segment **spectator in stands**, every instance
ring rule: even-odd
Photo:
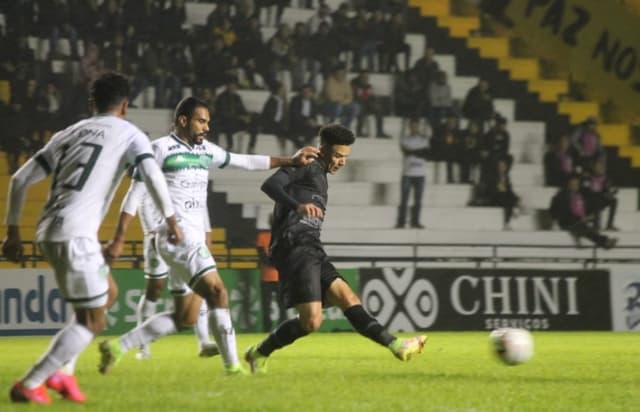
[[[9,121],[3,124],[5,138],[2,138],[5,152],[6,150],[10,175],[17,171],[21,164],[20,157],[30,146],[27,136],[29,125],[29,120],[21,103],[14,100],[10,105],[8,112],[8,117]]]
[[[100,56],[100,49],[96,43],[90,42],[85,43],[85,52],[80,61],[80,71],[81,81],[87,84],[91,84],[98,76],[102,70],[102,66]]]
[[[430,146],[429,141],[430,137],[420,132],[420,118],[412,118],[409,122],[409,131],[408,135],[402,138],[400,143],[400,147],[403,154],[403,162],[401,184],[401,199],[396,222],[396,228],[404,228],[406,223],[408,205],[410,193],[413,189],[413,205],[411,210],[410,225],[413,228],[423,229],[424,227],[420,222],[420,218],[426,171],[427,157]]]
[[[565,188],[560,188],[553,198],[550,207],[550,213],[553,219],[557,222],[561,229],[567,230],[578,242],[580,238],[585,237],[593,242],[599,247],[607,249],[613,248],[617,243],[617,239],[601,234],[592,224],[594,217],[592,213],[588,208],[586,197],[580,186],[580,176],[577,174],[572,174],[567,180]]]
[[[425,47],[423,56],[414,63],[413,70],[416,74],[419,85],[428,94],[428,89],[431,83],[437,79],[437,75],[440,70],[439,64],[437,62],[434,58],[435,54],[433,48]]]
[[[99,19],[95,28],[102,34],[102,40],[106,40],[113,39],[116,33],[123,30],[125,26],[125,18],[122,10],[120,7],[118,0],[105,0],[100,8]],[[150,5],[147,7],[153,8],[153,12],[147,16],[139,16],[142,17],[148,17],[148,20],[141,20],[148,22],[148,25],[155,28],[150,34],[150,38],[153,38],[153,35],[157,29],[156,23],[158,23],[159,9],[155,7],[155,1],[146,0],[145,6]]]
[[[479,79],[477,85],[469,90],[465,98],[462,109],[463,115],[471,122],[477,123],[482,132],[486,131],[487,127],[490,123],[494,116],[494,111],[493,98],[489,90],[489,85],[487,81],[483,79]]]
[[[453,101],[451,91],[451,87],[447,81],[447,74],[443,71],[439,71],[437,74],[437,78],[429,85],[428,92],[429,100],[428,115],[431,125],[435,128],[439,127],[443,120],[448,118],[450,114],[453,114]]]
[[[213,27],[212,32],[214,37],[220,37],[223,41],[225,48],[231,48],[235,44],[237,40],[237,36],[232,26],[231,19],[230,17],[223,17],[220,24]]]
[[[291,30],[287,24],[281,24],[273,36],[269,41],[267,46],[270,53],[270,58],[269,77],[266,79],[267,83],[275,81],[282,70],[290,71],[292,60],[291,61],[292,47]]]
[[[41,129],[43,133],[42,138],[43,143],[46,142],[53,132],[60,129],[59,116],[59,110],[60,112],[62,98],[61,93],[57,86],[53,81],[49,81],[46,86],[46,90],[44,94],[44,115],[45,117]]]
[[[357,136],[363,136],[363,125],[369,115],[375,116],[376,137],[385,138],[391,137],[384,132],[383,121],[383,105],[380,97],[376,96],[372,86],[369,81],[369,74],[365,71],[361,71],[356,77],[351,80],[351,84],[353,92],[354,100],[360,107],[360,111],[357,120],[356,132]]]
[[[326,24],[329,29],[332,25],[331,9],[326,3],[322,2],[319,7],[317,12],[310,18],[309,23],[309,31],[312,35],[319,31],[322,24]]]
[[[578,159],[577,160],[584,170],[591,170],[595,161],[605,156],[605,153],[601,143],[601,139],[599,131],[597,129],[597,120],[593,117],[589,117],[577,127],[572,136],[572,142],[577,152]]]
[[[374,10],[370,19],[367,15],[367,10],[363,8],[358,10],[357,15],[353,23],[353,35],[355,45],[353,51],[353,69],[357,71],[362,68],[362,59],[364,58],[366,62],[366,68],[369,72],[374,70],[374,59],[378,54],[384,38],[384,24],[373,24],[373,16],[379,12]],[[384,18],[380,11],[382,20]]]
[[[331,31],[337,43],[337,46],[340,52],[353,52],[356,48],[354,27],[353,20],[350,16],[351,10],[348,2],[342,2],[332,16],[332,20]]]
[[[125,37],[123,32],[118,31],[114,35],[110,44],[101,53],[102,62],[105,68],[123,73],[130,73],[131,63],[137,60],[137,44],[125,44]],[[153,61],[151,64],[153,69],[158,67],[158,61]],[[147,50],[155,50],[155,44],[149,46]]]
[[[587,172],[583,175],[582,182],[588,205],[588,209],[593,211],[595,219],[594,224],[597,229],[601,229],[601,214],[603,210],[608,208],[608,217],[605,230],[614,231],[618,230],[614,225],[614,221],[618,205],[617,194],[618,190],[613,185],[606,173],[606,162],[602,158],[595,161],[593,168],[593,172]]]
[[[293,33],[291,37],[291,86],[292,90],[298,90],[306,81],[307,72],[311,67],[311,52],[309,48],[311,40],[308,30],[308,26],[301,22],[297,22],[294,27]]]
[[[403,14],[399,12],[394,14],[386,26],[386,32],[382,46],[383,52],[383,59],[382,70],[386,72],[393,70],[402,71],[398,65],[396,56],[399,54],[403,54],[404,58],[404,70],[409,69],[410,53],[410,48],[405,39],[407,30]]]
[[[216,132],[218,139],[220,135],[225,135],[227,143],[227,150],[233,151],[234,143],[233,139],[235,134],[241,131],[249,133],[250,141],[247,153],[253,153],[257,132],[257,123],[255,115],[247,111],[241,97],[237,92],[237,79],[233,76],[227,76],[224,91],[216,97],[214,124],[213,130]]]
[[[357,102],[355,102],[351,86],[346,76],[346,69],[343,63],[335,66],[330,75],[325,79],[323,91],[324,103],[324,114],[329,122],[339,120],[342,125],[349,128],[352,120],[358,116],[360,112],[360,108]]]
[[[206,23],[206,31],[209,33],[213,33],[214,28],[222,25],[223,19],[227,18],[231,19],[232,17],[230,7],[230,2],[221,1],[216,3],[215,9],[207,16]]]
[[[285,88],[282,83],[278,81],[274,81],[269,88],[271,93],[264,105],[260,117],[260,129],[262,133],[269,134],[274,134],[279,142],[281,155],[286,154],[286,139],[287,135],[286,124],[287,109],[286,92]],[[255,146],[255,142],[250,142],[249,147],[249,152],[254,152]]]
[[[515,210],[519,207],[520,199],[513,190],[509,173],[510,169],[510,165],[506,159],[502,158],[495,163],[495,169],[486,176],[486,180],[483,185],[486,191],[485,195],[487,200],[486,206],[498,206],[503,208],[503,222],[505,230],[511,230],[510,222]]]
[[[183,29],[186,22],[186,9],[185,0],[171,0],[169,7],[164,9],[160,12],[160,16],[162,23],[162,29],[160,34],[165,42],[178,42],[183,43],[185,40],[186,34]]]
[[[481,136],[477,124],[473,123],[469,123],[466,130],[462,131],[461,146],[459,151],[460,169],[460,179],[461,183],[472,183],[472,173],[476,168],[480,161],[480,146]]]
[[[309,48],[310,48],[311,58],[313,63],[310,69],[311,73],[308,82],[314,84],[318,72],[322,72],[323,75],[328,73],[338,62],[338,56],[340,52],[334,35],[330,30],[330,26],[325,22],[321,22],[317,31],[311,36]]]
[[[574,147],[573,149],[568,135],[564,134],[557,141],[550,150],[545,153],[544,160],[545,183],[547,186],[564,187],[567,179],[575,170],[576,165]]]
[[[444,124],[439,124],[432,127],[434,131],[431,147],[434,154],[434,159],[446,162],[446,175],[447,183],[454,183],[454,175],[453,168],[454,164],[459,162],[459,153],[462,142],[462,136],[458,124],[458,119],[454,116],[449,116]]]
[[[252,59],[256,62],[260,62],[261,63],[265,54],[259,20],[256,16],[252,16],[247,22],[246,24],[236,28],[238,38],[234,45],[233,53],[239,58],[241,64],[244,64],[247,60]]]
[[[224,75],[230,66],[231,56],[230,51],[225,48],[223,40],[219,37],[215,37],[213,41],[212,45],[203,44],[196,52],[195,62],[196,78],[200,86],[211,86],[217,88],[224,82]]]
[[[239,71],[238,77],[239,81],[239,87],[242,89],[265,89],[265,82],[263,77],[257,68],[256,63],[254,59],[248,59],[242,66]]]
[[[312,144],[312,140],[316,137],[319,129],[319,125],[317,121],[317,117],[319,113],[315,97],[315,91],[312,85],[306,84],[300,88],[300,92],[292,98],[289,109],[290,135],[292,139],[298,147],[301,147]]]
[[[509,153],[510,145],[510,135],[506,127],[507,119],[499,115],[495,117],[495,121],[493,127],[487,132],[483,138],[485,161],[483,165],[483,173],[488,170],[490,172],[496,169],[496,163],[501,159],[506,161],[509,167],[511,167],[513,160],[513,156]]]
[[[416,70],[409,70],[403,73],[398,73],[395,75],[394,90],[394,109],[396,115],[405,118],[422,116],[427,104],[425,89],[421,85]]]

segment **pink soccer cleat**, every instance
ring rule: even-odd
[[[61,394],[63,398],[74,402],[81,403],[86,402],[86,396],[80,389],[74,375],[67,375],[57,371],[47,379],[45,383],[47,388],[51,389]]]
[[[10,398],[12,402],[29,402],[41,404],[51,404],[51,399],[48,394],[44,385],[40,385],[34,388],[29,389],[24,386],[21,381],[17,381],[12,387],[10,393]]]

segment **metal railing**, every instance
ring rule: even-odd
[[[377,266],[389,264],[411,264],[416,267],[419,263],[440,262],[470,263],[478,267],[485,265],[496,267],[501,264],[513,262],[524,263],[568,263],[581,265],[585,268],[595,268],[602,264],[640,264],[640,245],[619,245],[615,249],[605,250],[592,246],[523,244],[489,243],[433,243],[343,242],[324,242],[325,249],[333,262],[351,262],[358,266]],[[141,268],[143,264],[143,241],[126,241],[125,253],[119,258],[118,262],[130,262],[132,268]],[[39,252],[35,241],[24,241],[24,254],[19,265],[24,268],[35,267],[37,263],[46,261]],[[258,265],[258,256],[232,256],[228,247],[226,254],[215,254],[215,260],[221,263],[242,262],[254,262]],[[6,261],[5,257],[0,257],[0,261]]]

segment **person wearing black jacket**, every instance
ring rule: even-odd
[[[598,246],[607,249],[613,248],[617,244],[617,239],[602,234],[589,223],[593,220],[593,216],[588,208],[587,197],[580,187],[580,176],[576,174],[572,174],[567,180],[565,188],[560,189],[553,197],[550,208],[550,213],[552,217],[564,231],[566,230],[577,239],[585,237],[593,242]]]
[[[301,147],[310,144],[313,139],[317,135],[319,128],[317,121],[317,117],[319,112],[315,97],[315,89],[309,84],[304,84],[301,88],[299,93],[294,96],[291,100],[289,108],[289,127],[290,137],[298,147]]]
[[[348,129],[339,125],[327,125],[320,130],[321,145],[318,159],[307,166],[296,168],[283,167],[263,183],[262,189],[275,203],[270,252],[271,258],[279,274],[280,297],[286,307],[294,307],[299,315],[283,322],[260,343],[250,347],[245,354],[245,359],[249,364],[253,373],[265,373],[268,358],[272,353],[317,330],[322,324],[322,305],[336,305],[341,309],[347,319],[360,334],[387,348],[400,360],[405,361],[420,353],[426,341],[426,336],[418,336],[411,338],[397,338],[386,331],[384,327],[364,309],[358,297],[330,261],[319,238],[326,210],[328,186],[327,174],[336,174],[346,163],[356,136]]]
[[[260,128],[263,133],[274,134],[277,138],[279,142],[281,154],[285,152],[286,137],[287,135],[286,126],[287,106],[285,89],[282,83],[278,81],[274,81],[270,88],[271,93],[264,105],[260,117]],[[254,150],[254,145],[250,143],[250,150]]]
[[[587,195],[587,202],[590,209],[594,211],[596,228],[600,229],[602,211],[608,208],[608,216],[606,230],[611,231],[615,231],[619,230],[614,226],[614,221],[618,205],[617,194],[617,188],[613,186],[611,181],[606,174],[606,166],[604,158],[600,158],[594,162],[591,173],[587,173],[583,176],[582,183],[584,189]]]
[[[249,133],[250,137],[248,152],[253,154],[257,133],[257,122],[254,114],[248,112],[243,103],[241,97],[237,92],[237,79],[233,76],[228,76],[226,83],[226,88],[221,94],[217,96],[215,103],[215,114],[214,121],[217,126],[213,128],[217,131],[218,135],[226,135],[227,149],[230,150],[234,147],[233,136],[236,132],[245,131]]]

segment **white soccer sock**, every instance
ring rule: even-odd
[[[89,344],[93,340],[94,335],[90,330],[74,320],[58,332],[53,339],[49,347],[45,353],[40,359],[27,373],[22,379],[24,386],[28,388],[33,388],[44,383],[44,381],[63,365],[71,360],[82,352]]]
[[[137,306],[136,307],[136,319],[137,325],[141,325],[144,321],[152,316],[156,313],[157,302],[151,301],[147,299],[144,293],[141,296]]]
[[[162,312],[151,317],[145,321],[142,325],[138,326],[120,337],[119,340],[122,353],[126,352],[133,348],[149,343],[167,335],[177,332],[177,327],[173,317],[173,313],[169,312]]]
[[[72,357],[60,370],[63,374],[68,375],[74,375],[75,369],[75,367],[79,354],[77,354]]]
[[[229,309],[225,308],[214,308],[209,311],[209,320],[212,333],[218,345],[223,362],[225,366],[229,366],[239,364],[237,352],[236,339],[235,332],[232,325]]]
[[[209,334],[209,320],[208,307],[206,301],[202,299],[199,315],[196,322],[194,326],[194,331],[196,335],[199,342],[200,347],[206,344],[210,344],[211,342]]]

